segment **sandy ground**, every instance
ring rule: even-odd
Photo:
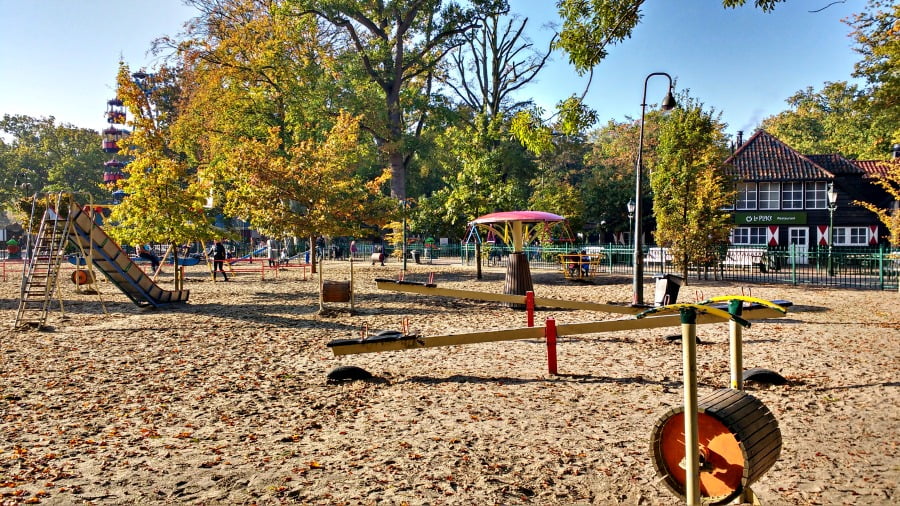
[[[64,284],[65,315],[54,309],[46,331],[4,331],[0,345],[0,503],[77,504],[195,503],[200,504],[679,504],[658,478],[649,446],[651,430],[663,414],[681,402],[681,345],[665,338],[678,328],[582,335],[559,340],[559,376],[548,375],[545,342],[535,339],[335,357],[325,343],[358,335],[365,325],[371,330],[398,329],[408,317],[411,331],[424,336],[525,326],[525,313],[498,304],[378,291],[372,279],[397,276],[397,263],[382,267],[364,263],[356,268],[356,310],[352,315],[336,302],[325,315],[318,314],[317,284],[293,270],[262,282],[258,274],[240,274],[227,283],[213,283],[196,271],[189,278],[190,304],[165,310],[139,309],[106,282],[99,284],[108,315],[96,296],[76,295],[71,284]],[[753,296],[794,302],[788,317],[759,322],[745,332],[745,367],[767,367],[787,377],[788,386],[748,385],[747,391],[761,400],[777,418],[784,439],[781,459],[751,488],[768,504],[900,504],[900,352],[900,296],[896,293],[763,285],[751,287]],[[537,296],[602,302],[630,300],[630,278],[605,277],[592,284],[574,284],[553,273],[534,273]],[[699,377],[701,397],[729,384],[727,325],[700,326]],[[504,272],[494,268],[479,282],[468,267],[411,265],[407,279],[422,280],[434,270],[438,286],[502,292]],[[717,282],[694,282],[682,289],[680,301],[746,292],[749,288]],[[1,284],[0,315],[8,330],[15,319],[19,280],[14,276]],[[561,324],[623,317],[585,311],[541,310],[537,319],[552,317]],[[373,380],[332,384],[325,379],[336,366],[359,366],[374,374]],[[348,280],[347,262],[326,263],[326,279]]]

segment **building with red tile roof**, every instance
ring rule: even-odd
[[[737,197],[734,209],[735,226],[730,240],[737,245],[781,246],[794,245],[802,250],[828,245],[831,238],[834,247],[845,246],[865,247],[885,243],[886,230],[873,213],[853,203],[857,201],[869,202],[879,207],[897,205],[883,189],[872,183],[873,178],[885,175],[891,163],[900,163],[899,158],[889,161],[852,161],[838,154],[803,155],[764,130],[758,130],[745,143],[740,141],[735,151],[725,162],[727,172],[736,179]],[[829,195],[832,191],[837,200],[830,204]]]

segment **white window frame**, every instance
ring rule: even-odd
[[[758,210],[780,210],[781,184],[776,182],[760,182],[758,186],[757,194],[758,198]]]
[[[736,210],[757,210],[757,187],[756,183],[741,182],[737,184]]]
[[[806,209],[827,209],[827,183],[823,181],[817,181],[815,182],[807,182],[805,186],[804,200]]]
[[[802,210],[804,207],[804,186],[802,182],[786,182],[782,184],[782,208],[786,210]]]
[[[853,227],[834,227],[833,234],[833,241],[835,246],[868,246],[868,228],[864,226],[857,226]]]
[[[766,227],[738,227],[731,230],[731,243],[734,245],[746,245],[763,246],[767,245],[767,236]]]

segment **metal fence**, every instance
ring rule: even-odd
[[[735,246],[728,248],[716,262],[702,266],[691,266],[687,271],[692,278],[713,279],[765,283],[778,283],[796,285],[815,285],[877,290],[897,290],[900,279],[900,250],[881,246],[864,248],[836,247],[831,249],[824,247],[805,249],[795,245],[782,247],[748,246]],[[603,245],[565,245],[550,247],[526,247],[525,251],[532,269],[563,270],[560,255],[583,252],[601,257],[602,273],[633,275],[633,246],[607,244]],[[681,269],[676,267],[666,248],[644,247],[644,275],[665,274],[681,274]],[[439,253],[458,257],[463,265],[473,265],[475,258],[474,247],[470,245],[455,246],[451,244]],[[486,248],[482,253],[488,266],[505,266],[508,253],[506,249]]]
[[[740,282],[779,283],[795,285],[815,285],[877,290],[897,290],[900,267],[900,249],[877,246],[864,248],[834,247],[813,247],[806,249],[796,246],[731,246],[711,265],[691,266],[689,273],[692,279],[721,279]],[[532,269],[539,270],[560,271],[564,268],[559,256],[583,251],[600,259],[601,273],[633,276],[633,246],[617,244],[563,244],[551,246],[528,246],[525,251]],[[408,247],[408,261],[435,262],[475,266],[475,249],[474,244],[415,244]],[[647,276],[658,274],[681,274],[667,250],[659,247],[644,247],[644,271]],[[484,244],[482,248],[483,265],[490,267],[506,267],[510,250],[505,246]],[[380,245],[359,241],[355,258],[368,260],[375,247],[383,247],[390,261],[399,261],[399,252],[390,245]],[[238,245],[239,254],[249,253],[249,246]],[[340,253],[340,258],[347,258],[348,252],[344,247]],[[326,258],[331,258],[330,252],[325,250]]]

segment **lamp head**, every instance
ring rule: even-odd
[[[669,91],[663,100],[661,104],[661,109],[665,111],[669,111],[673,109],[678,105],[674,97],[670,87]]]
[[[629,200],[626,205],[628,213],[631,214],[635,213],[636,206],[635,202],[633,200]]]
[[[828,203],[830,207],[836,207],[838,195],[833,182],[828,184],[826,196],[827,196]]]

